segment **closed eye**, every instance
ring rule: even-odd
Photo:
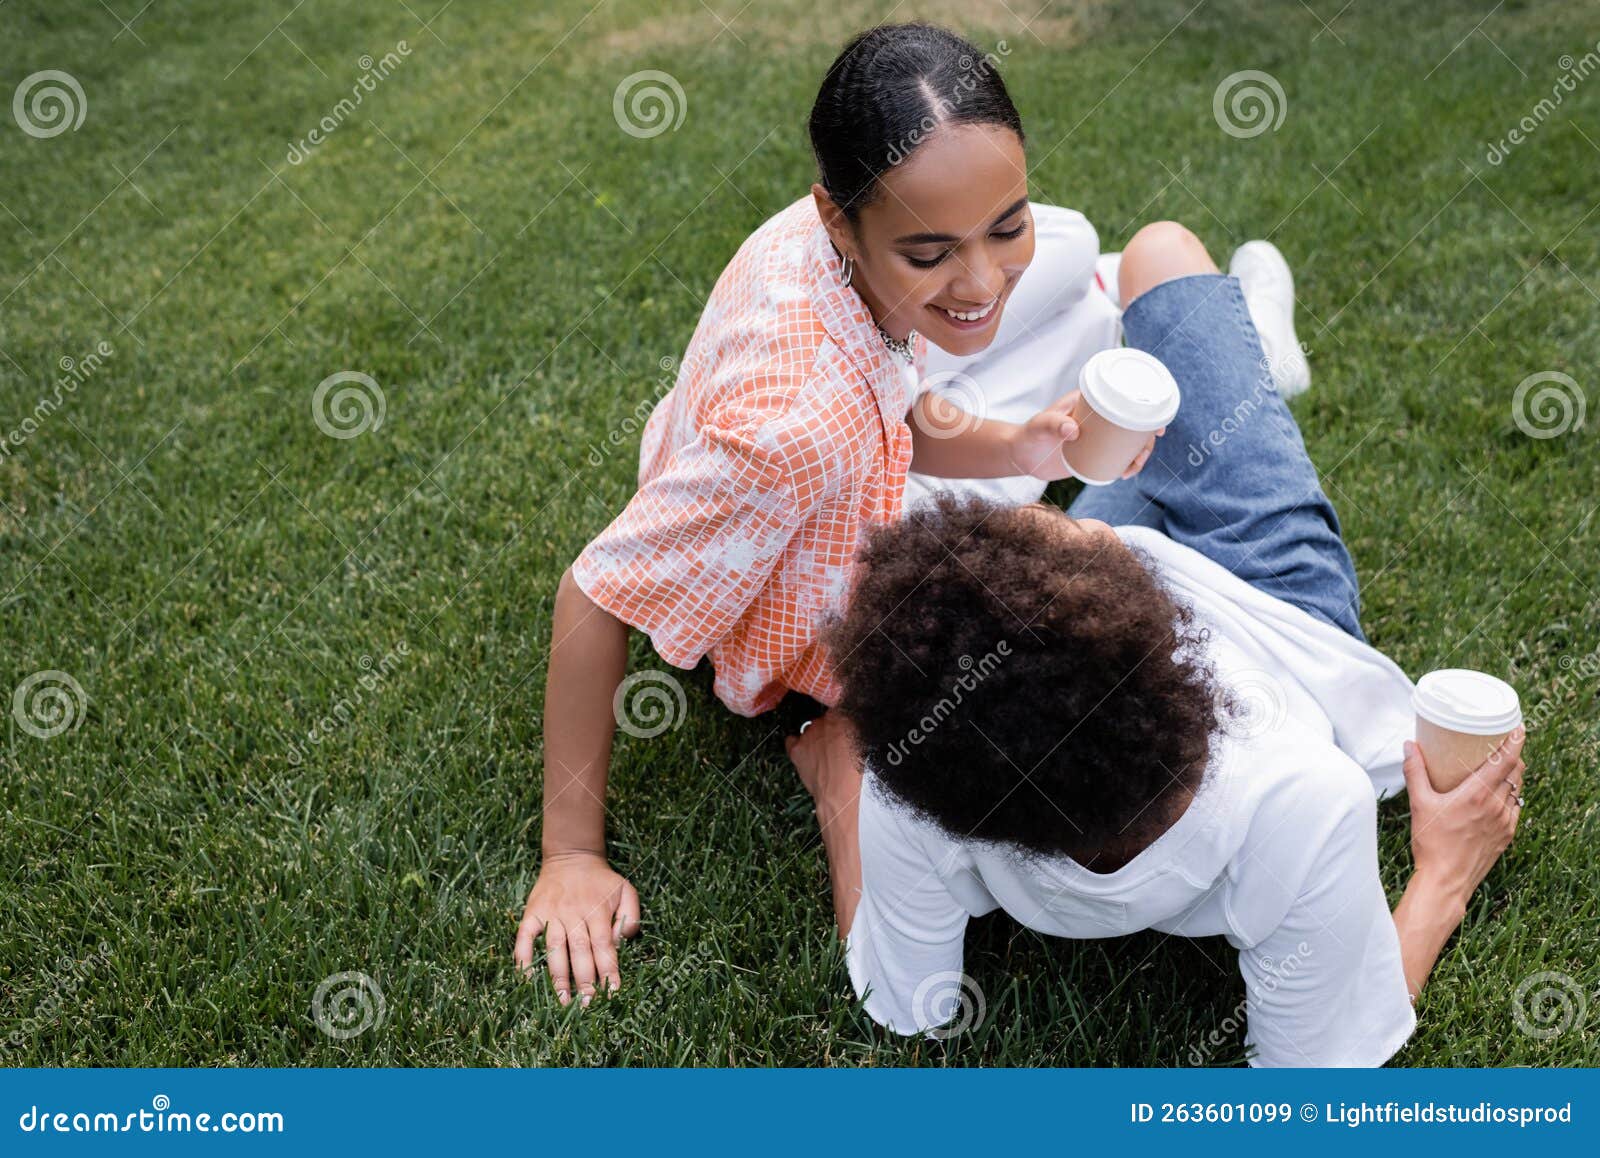
[[[937,266],[947,259],[952,251],[948,250],[934,258],[928,259],[919,258],[909,255],[904,255],[907,261],[913,266],[920,269],[929,269]],[[1025,219],[1016,228],[1006,231],[993,231],[990,236],[1004,241],[1015,240],[1024,234],[1029,226]]]

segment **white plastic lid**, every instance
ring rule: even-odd
[[[1417,683],[1412,698],[1413,707],[1418,715],[1443,728],[1468,734],[1490,735],[1512,731],[1522,720],[1518,694],[1509,684],[1491,675],[1468,669],[1441,669],[1424,675]]]
[[[1179,409],[1180,395],[1177,383],[1163,363],[1151,354],[1132,348],[1115,348],[1098,352],[1090,358],[1081,371],[1079,386],[1085,400],[1096,412],[1118,426],[1134,431],[1153,431],[1169,423]]]

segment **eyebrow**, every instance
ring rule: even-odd
[[[936,232],[921,232],[902,236],[895,239],[893,244],[902,245],[912,245],[954,242],[960,240],[953,235]],[[1025,196],[1019,199],[994,219],[991,228],[1015,214],[1027,204],[1029,198]]]

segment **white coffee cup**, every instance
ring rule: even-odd
[[[1119,479],[1142,450],[1150,433],[1168,424],[1178,411],[1181,392],[1171,373],[1159,359],[1143,351],[1125,347],[1099,351],[1086,362],[1079,375],[1080,404],[1072,412],[1080,430],[1078,439],[1063,446],[1063,455],[1074,476],[1090,485],[1106,485]]]
[[[1411,699],[1416,716],[1415,738],[1423,754],[1434,790],[1447,793],[1480,766],[1523,721],[1518,694],[1509,684],[1493,676],[1469,669],[1441,669],[1424,675],[1417,683]]]

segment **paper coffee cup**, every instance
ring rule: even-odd
[[[1509,684],[1491,675],[1467,669],[1442,669],[1424,675],[1417,683],[1411,699],[1416,716],[1415,738],[1423,754],[1432,786],[1439,792],[1449,792],[1480,766],[1522,722],[1519,695]]]
[[[1073,474],[1088,485],[1106,485],[1119,479],[1141,451],[1150,433],[1166,425],[1176,415],[1181,397],[1176,380],[1160,360],[1143,351],[1128,347],[1099,351],[1086,362],[1079,375],[1080,402],[1072,414],[1081,431],[1078,439],[1063,446],[1063,455]]]

